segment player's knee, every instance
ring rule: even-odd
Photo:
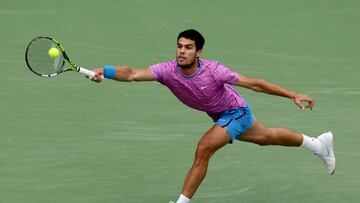
[[[270,145],[273,143],[274,138],[274,134],[272,130],[270,129],[269,129],[261,136],[260,136],[256,143],[261,146],[265,146]]]
[[[197,160],[208,160],[210,157],[212,153],[212,151],[210,145],[208,143],[200,141],[198,144],[196,151],[195,158]]]

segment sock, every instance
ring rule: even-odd
[[[322,145],[319,141],[318,139],[311,137],[305,136],[307,135],[302,134],[303,138],[303,141],[301,145],[299,146],[303,148],[309,149],[314,153],[320,153],[322,149]]]
[[[178,203],[189,203],[190,201],[191,200],[182,194],[178,197],[180,198],[175,202]]]

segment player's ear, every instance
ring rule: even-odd
[[[202,49],[198,50],[196,52],[196,57],[200,57],[200,56],[202,53]]]

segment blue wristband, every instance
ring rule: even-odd
[[[108,79],[114,79],[116,74],[116,70],[114,66],[103,66],[104,72],[104,77]]]

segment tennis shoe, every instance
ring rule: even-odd
[[[334,151],[334,137],[332,133],[333,132],[327,132],[322,134],[318,137],[317,138],[322,145],[322,149],[319,153],[315,153],[326,165],[329,175],[333,175],[335,171],[336,165],[336,161]]]

